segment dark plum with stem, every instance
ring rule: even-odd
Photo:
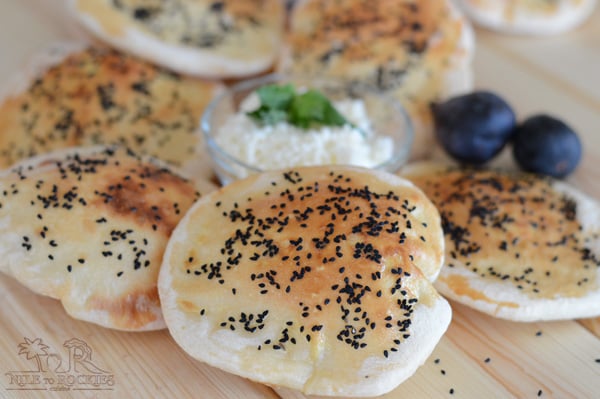
[[[486,163],[501,151],[509,140],[516,125],[516,118],[514,112],[508,103],[497,95],[488,91],[478,91],[455,97],[443,102],[432,104],[431,108],[433,113],[437,138],[448,154],[460,162],[468,164],[479,165]]]

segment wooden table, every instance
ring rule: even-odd
[[[268,388],[212,368],[192,359],[180,350],[166,331],[146,333],[125,333],[108,330],[70,319],[57,301],[35,295],[9,278],[0,275],[0,398],[305,398],[298,393]],[[384,398],[426,398],[449,397],[474,398],[532,398],[536,397],[577,398],[600,398],[600,319],[588,320],[521,324],[494,319],[452,302],[454,315],[450,328],[431,356],[415,375]],[[581,134],[585,153],[582,164],[568,181],[600,200],[600,39],[600,8],[589,22],[580,29],[559,37],[535,39],[502,36],[481,30],[477,31],[476,86],[497,91],[513,104],[520,118],[542,111],[562,117]],[[79,34],[62,11],[59,0],[1,0],[0,5],[0,88],[37,48],[58,39],[65,39]],[[91,363],[107,372],[108,379],[71,381],[71,390],[57,392],[33,390],[59,386],[58,381],[35,381],[35,359],[19,353],[18,344],[30,342],[47,345],[46,352],[66,362],[69,350],[63,343],[75,337],[85,342],[92,351]],[[83,373],[63,373],[63,386]],[[41,377],[58,377],[52,374]]]

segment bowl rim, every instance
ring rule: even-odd
[[[240,81],[229,86],[224,89],[213,98],[206,107],[200,119],[200,127],[205,141],[205,145],[209,148],[209,152],[213,151],[217,152],[219,156],[243,168],[255,173],[260,173],[268,170],[251,165],[229,153],[218,144],[211,133],[212,118],[216,108],[223,100],[239,92],[259,87],[263,85],[273,83],[287,79],[299,79],[304,78],[308,82],[312,81],[335,82],[344,80],[333,78],[305,77],[297,75],[289,75],[278,73],[273,73]],[[366,91],[367,94],[383,98],[389,101],[396,111],[401,116],[402,122],[402,126],[397,127],[404,129],[404,137],[399,149],[395,151],[391,157],[385,161],[366,169],[385,170],[387,166],[392,165],[403,159],[408,162],[414,141],[415,132],[413,123],[411,117],[402,104],[398,99],[393,97],[390,92],[386,92]],[[397,170],[403,165],[398,165]]]

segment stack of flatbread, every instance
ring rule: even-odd
[[[523,321],[584,317],[600,315],[600,205],[567,185],[528,175],[454,169],[431,164],[409,167],[403,173],[415,183],[393,175],[352,167],[318,167],[265,173],[235,182],[217,192],[206,180],[207,169],[197,125],[205,106],[222,87],[215,79],[240,78],[271,71],[343,81],[350,93],[373,91],[391,93],[405,105],[417,130],[413,157],[426,156],[433,140],[430,102],[470,90],[474,40],[469,22],[449,0],[302,1],[69,0],[72,13],[82,25],[111,48],[96,44],[58,46],[39,56],[0,100],[0,185],[0,269],[34,291],[60,300],[71,316],[110,328],[138,331],[168,327],[175,340],[193,357],[251,379],[320,395],[371,396],[386,393],[410,376],[427,358],[449,325],[452,311],[441,294],[498,317]],[[594,0],[525,1],[461,0],[459,5],[477,21],[496,29],[528,33],[549,33],[574,27],[590,13]],[[286,3],[292,10],[286,23]]]

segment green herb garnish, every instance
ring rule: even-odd
[[[321,126],[342,126],[347,124],[358,129],[354,124],[350,122],[337,111],[329,99],[319,91],[312,89],[300,94],[297,93],[292,85],[280,85],[272,84],[261,87],[256,91],[261,103],[259,108],[246,114],[261,124],[272,125],[281,122],[285,122],[304,129]],[[364,132],[359,129],[364,136]]]

